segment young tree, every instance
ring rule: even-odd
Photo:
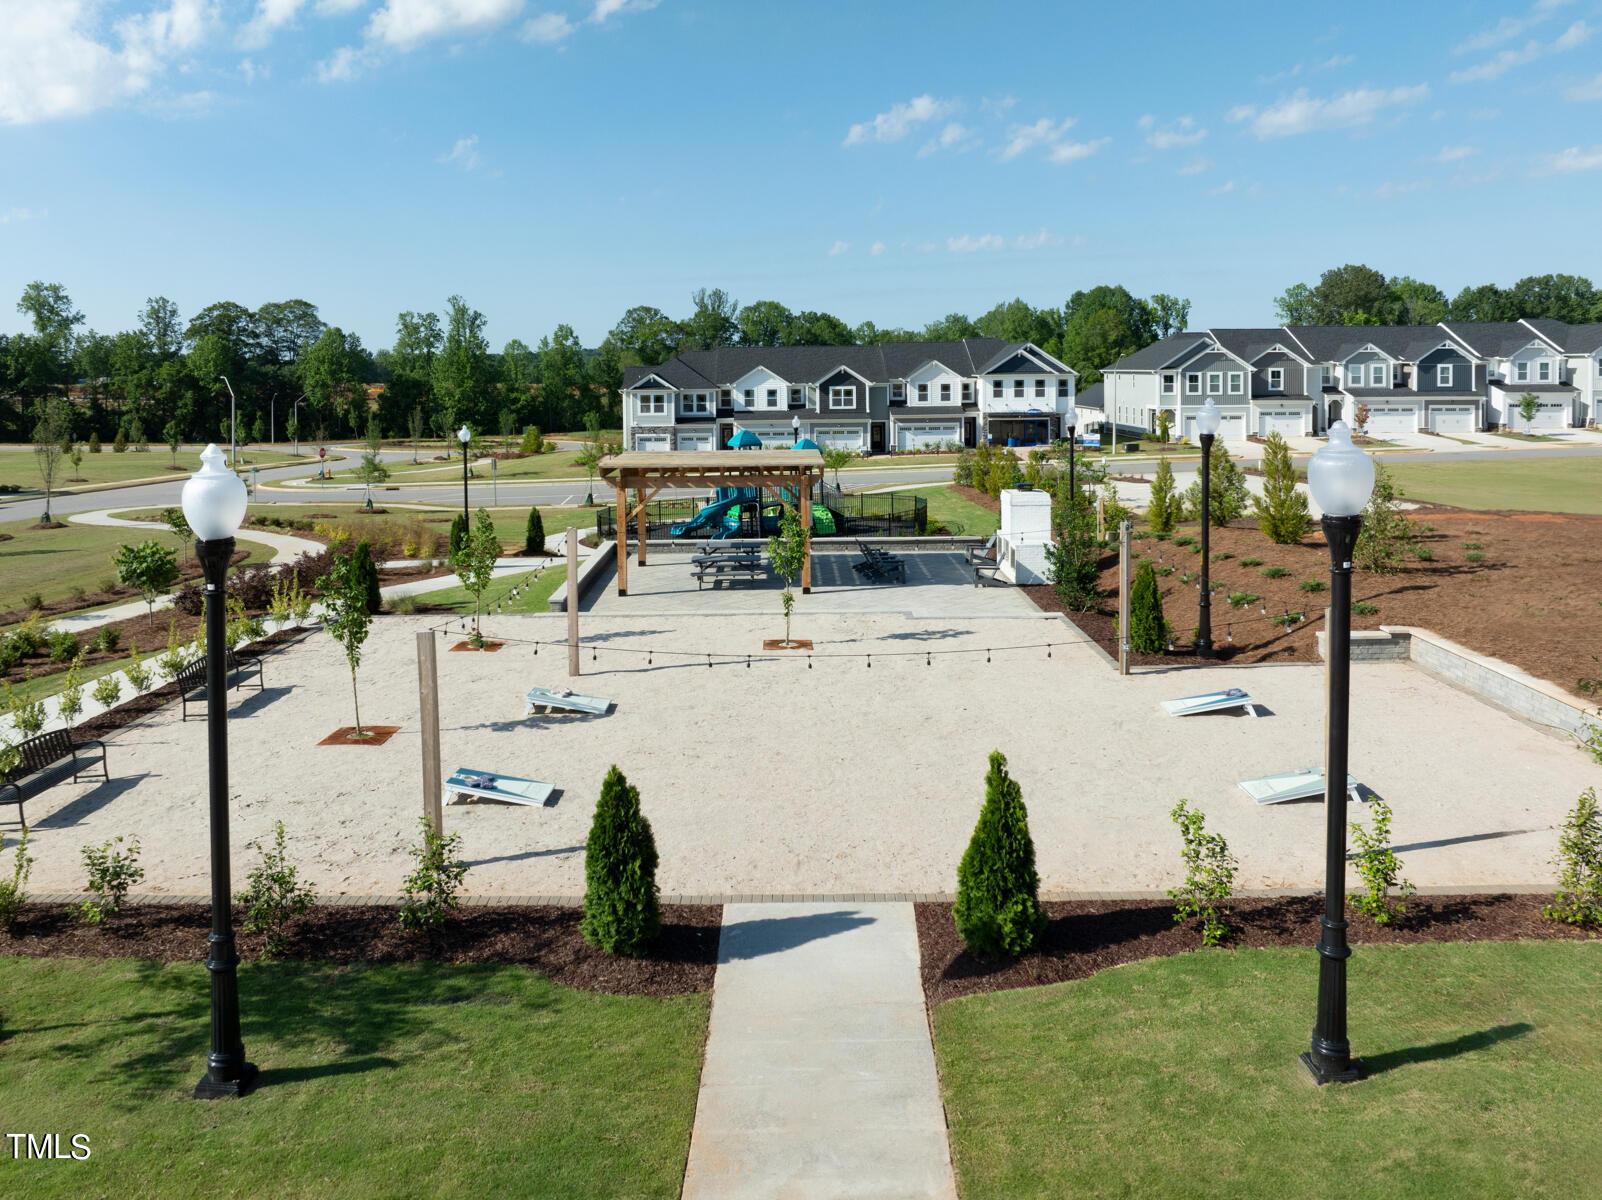
[[[45,401],[33,431],[34,451],[44,490],[44,510],[41,523],[51,523],[50,500],[62,458],[62,442],[69,436],[70,412],[65,401],[57,398]]]
[[[424,429],[424,420],[423,411],[421,405],[416,405],[411,409],[408,421],[409,432],[412,443],[413,460],[414,464],[418,461],[417,456]]]
[[[1376,460],[1374,485],[1369,503],[1364,512],[1354,551],[1354,562],[1370,571],[1379,574],[1394,573],[1417,544],[1418,536],[1414,523],[1402,514],[1395,502],[1404,495],[1384,465]]]
[[[182,436],[182,431],[177,419],[168,421],[163,428],[163,438],[170,451],[171,464],[175,469],[177,466],[177,457],[181,446]]]
[[[84,481],[80,475],[82,462],[84,454],[84,448],[79,444],[72,442],[66,456],[72,464],[74,475],[68,482],[80,482]]]
[[[1165,457],[1159,461],[1150,496],[1147,513],[1148,525],[1153,532],[1171,533],[1179,516],[1180,501],[1176,493],[1174,476],[1169,460]]]
[[[978,955],[1019,957],[1034,947],[1047,921],[1038,903],[1038,880],[1034,849],[1019,785],[1008,774],[1005,756],[999,750],[990,753],[985,798],[972,838],[959,864],[957,894],[952,914],[957,930],[970,950]]]
[[[366,507],[371,508],[371,489],[374,484],[383,482],[389,478],[389,471],[381,460],[382,436],[377,414],[370,414],[365,442],[366,446],[357,471],[358,476],[366,486]]]
[[[769,541],[768,548],[771,563],[784,584],[781,601],[785,620],[784,647],[791,647],[790,624],[794,601],[792,586],[795,579],[800,573],[807,558],[811,537],[811,529],[803,526],[799,509],[792,505],[786,507],[780,518],[778,533]],[[801,503],[811,502],[803,497]]]
[[[463,540],[461,549],[452,555],[451,562],[464,588],[475,597],[474,628],[469,640],[473,646],[481,646],[483,642],[480,626],[483,593],[489,585],[500,550],[492,519],[485,509],[481,508],[476,511],[472,530]]]
[[[1096,542],[1094,513],[1081,497],[1071,494],[1066,474],[1059,478],[1052,505],[1052,521],[1056,541],[1044,547],[1055,592],[1066,609],[1086,612],[1100,600],[1100,549]]]
[[[1164,615],[1161,596],[1153,566],[1149,560],[1142,560],[1131,587],[1129,609],[1130,628],[1128,634],[1131,652],[1160,655],[1167,648],[1168,624]]]
[[[360,721],[357,673],[361,660],[362,647],[370,631],[372,616],[368,609],[368,593],[353,554],[332,556],[329,572],[318,579],[316,585],[323,597],[323,620],[325,629],[344,649],[351,675],[355,718],[355,739],[367,738]]]
[[[593,505],[593,482],[599,463],[609,452],[607,447],[597,440],[585,441],[575,456],[575,462],[586,470],[588,481],[585,504]]]
[[[1250,495],[1243,472],[1224,448],[1221,441],[1214,440],[1209,464],[1209,516],[1212,526],[1221,527],[1245,515],[1248,510]],[[1199,475],[1185,492],[1186,512],[1199,520],[1201,504],[1201,486]]]
[[[651,826],[641,809],[638,793],[615,764],[605,777],[587,842],[585,866],[586,886],[580,930],[587,942],[612,955],[642,956],[656,942],[660,929],[658,890],[655,873],[659,861]]]
[[[1365,404],[1357,404],[1353,414],[1353,428],[1355,433],[1360,436],[1366,436],[1368,423],[1371,415],[1369,407]]]
[[[1518,411],[1525,424],[1525,435],[1530,436],[1533,421],[1539,410],[1539,401],[1533,393],[1526,391],[1518,400]]]
[[[1157,429],[1159,441],[1164,444],[1168,442],[1171,434],[1174,415],[1171,410],[1164,409],[1159,411],[1157,418]]]
[[[546,536],[542,517],[537,506],[531,506],[526,526],[523,553],[527,555],[545,554],[546,550],[545,540]]]
[[[185,548],[186,559],[193,539],[193,534],[181,507],[177,506],[170,506],[162,509],[160,515],[161,519],[169,528],[173,534],[181,540]]]
[[[1255,514],[1261,531],[1276,544],[1295,544],[1300,542],[1312,526],[1306,497],[1297,487],[1297,478],[1288,445],[1278,431],[1269,435],[1263,461],[1264,479],[1264,496],[1254,498]]]
[[[840,484],[839,473],[842,468],[849,466],[856,456],[852,451],[839,447],[830,446],[824,449],[822,454],[824,469],[833,472],[836,489],[840,490]]]
[[[175,552],[153,539],[136,545],[124,544],[112,555],[120,583],[140,592],[147,605],[148,622],[153,625],[153,607],[155,600],[176,582],[179,575]]]

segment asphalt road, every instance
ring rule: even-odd
[[[174,480],[138,486],[55,496],[51,508],[57,514],[112,508],[149,508],[178,504],[183,477]],[[469,486],[472,505],[486,504],[551,506],[582,503],[586,489],[585,481],[500,483],[493,487],[488,479],[474,479]],[[363,498],[364,490],[359,483],[321,489],[282,486],[286,481],[316,474],[313,465],[261,469],[259,473],[260,491],[253,504],[337,502],[355,503]],[[1602,446],[1546,447],[1538,448],[1436,450],[1425,455],[1414,452],[1375,452],[1381,457],[1396,457],[1402,461],[1474,461],[1602,456]],[[905,466],[841,472],[842,483],[850,490],[923,485],[950,481],[951,466]],[[403,488],[393,492],[379,492],[376,497],[384,504],[415,503],[454,506],[461,502],[461,484],[457,483]],[[43,513],[42,496],[28,493],[0,502],[0,521],[37,520]],[[1172,460],[1176,478],[1186,480],[1197,471],[1198,458]],[[410,462],[410,451],[385,451],[385,462]],[[662,497],[700,494],[699,490],[663,490]],[[1098,461],[1103,456],[1093,451],[1083,457]],[[344,449],[347,458],[357,457],[359,450]],[[1118,456],[1108,456],[1109,465],[1118,462]],[[1310,456],[1294,456],[1303,463]],[[597,486],[598,499],[606,494]]]

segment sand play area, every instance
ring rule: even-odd
[[[943,620],[887,614],[809,614],[800,605],[794,633],[814,640],[818,658],[754,662],[676,656],[668,650],[760,655],[762,640],[783,632],[778,615],[586,615],[582,678],[570,686],[616,701],[606,717],[522,716],[529,686],[569,686],[564,649],[511,643],[495,654],[445,652],[458,635],[440,639],[443,765],[541,779],[558,787],[554,805],[532,808],[479,802],[446,807],[447,828],[461,832],[471,895],[580,895],[584,886],[584,844],[602,777],[616,762],[639,788],[660,849],[664,894],[770,895],[949,891],[980,806],[988,751],[1002,748],[1024,790],[1045,893],[1161,890],[1179,879],[1179,840],[1167,813],[1181,796],[1197,804],[1239,857],[1241,888],[1313,886],[1322,882],[1324,814],[1319,800],[1259,808],[1236,781],[1323,762],[1324,672],[1317,664],[1282,664],[1148,672],[1122,680],[1085,645],[945,656],[944,651],[1067,642],[1076,633],[1054,616]],[[266,693],[233,694],[230,724],[236,885],[277,818],[287,825],[290,853],[322,894],[393,895],[400,890],[423,801],[415,634],[429,618],[386,617],[375,624],[360,674],[363,721],[401,727],[383,747],[317,745],[352,716],[349,677],[340,648],[320,631],[266,660]],[[1395,843],[1415,884],[1471,889],[1549,883],[1559,824],[1583,787],[1602,784],[1602,771],[1576,748],[1406,664],[1354,664],[1351,763],[1358,780],[1393,805]],[[77,891],[84,883],[79,848],[120,834],[142,843],[143,892],[198,895],[208,890],[206,724],[172,706],[114,735],[108,744],[112,782],[62,785],[31,805],[34,893]],[[1246,687],[1272,714],[1167,717],[1158,701],[1230,686]],[[563,616],[492,617],[486,631],[513,639],[563,638]]]

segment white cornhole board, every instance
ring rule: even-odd
[[[1298,799],[1323,798],[1325,794],[1324,771],[1320,768],[1310,767],[1242,782],[1238,785],[1260,805],[1274,804]],[[1357,780],[1348,773],[1347,788],[1353,799],[1357,799]]]
[[[458,803],[463,796],[495,800],[518,805],[543,806],[554,791],[553,785],[538,781],[499,775],[459,767],[445,782],[444,791],[452,795],[451,803]],[[467,781],[488,776],[492,782],[487,786],[476,785]]]
[[[593,715],[604,715],[609,711],[612,702],[608,700],[557,689],[535,687],[530,689],[526,697],[527,707],[525,717],[532,715],[539,707],[549,711],[553,709],[563,709]]]
[[[1220,691],[1172,700],[1160,701],[1161,705],[1170,715],[1181,716],[1243,708],[1253,717],[1257,717],[1254,700],[1243,690],[1236,687]]]

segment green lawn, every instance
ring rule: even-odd
[[[347,523],[354,525],[364,520],[382,522],[386,516],[419,519],[446,517],[447,521],[434,524],[444,536],[448,531],[448,519],[461,509],[457,507],[413,505],[380,495],[375,496],[375,506],[389,509],[386,514],[365,515],[359,502],[339,501],[305,504],[253,503],[248,508],[251,515],[274,515],[284,518],[313,519],[334,524]],[[596,508],[575,507],[540,507],[546,534],[558,533],[576,524],[582,532],[594,531]],[[505,543],[521,546],[525,534],[528,510],[525,506],[505,506],[493,508],[485,506],[494,521],[498,537]],[[159,520],[157,510],[125,510],[115,514],[130,520]],[[299,531],[268,527],[268,532],[307,536]]]
[[[1307,1047],[1314,1014],[1318,960],[1310,949],[1209,951],[1135,964],[1066,984],[965,998],[939,1006],[932,1022],[960,1190],[966,1200],[1000,1197],[1126,1196],[1270,1198],[1341,1195],[1403,1197],[1582,1196],[1602,1193],[1602,1155],[1591,1132],[1602,1126],[1602,987],[1602,943],[1526,942],[1358,947],[1350,962],[1349,1035],[1369,1074],[1358,1084],[1317,1089],[1295,1057]]]
[[[907,489],[897,489],[897,494],[911,494],[924,497],[928,502],[928,516],[931,522],[939,521],[955,532],[970,536],[988,537],[999,529],[999,516],[959,495],[948,485],[939,484]]]
[[[1602,514],[1602,456],[1529,460],[1415,463],[1386,467],[1408,496],[1471,509],[1522,510]]]
[[[566,578],[566,566],[562,559],[552,559],[555,565],[534,571],[522,571],[494,579],[484,593],[483,611],[494,615],[496,603],[502,604],[504,613],[548,613],[550,597]],[[465,588],[458,586],[416,596],[417,601],[447,607],[470,616],[475,610],[474,598]],[[515,587],[520,592],[515,599],[511,593]]]
[[[46,603],[68,598],[76,586],[88,592],[99,591],[103,582],[115,582],[116,572],[110,557],[121,544],[154,539],[179,551],[181,561],[185,552],[180,542],[163,526],[155,527],[147,534],[137,530],[70,524],[65,528],[50,530],[32,529],[33,521],[0,522],[0,531],[13,537],[0,543],[0,611],[23,607],[23,597],[39,592]],[[240,546],[251,553],[250,561],[266,561],[274,553],[263,545],[240,538]],[[138,599],[130,593],[125,599]]]
[[[585,470],[575,462],[576,451],[563,450],[525,458],[501,461],[495,469],[497,480],[524,480],[532,478],[585,478]],[[448,463],[421,462],[415,466],[409,462],[393,462],[386,464],[390,472],[389,483],[460,483],[462,468],[459,456]],[[473,467],[475,473],[470,486],[489,485],[491,481],[490,460],[475,460]],[[335,471],[330,480],[334,483],[347,484],[360,479],[354,470]]]
[[[148,452],[129,451],[119,454],[112,452],[108,443],[100,454],[84,453],[80,467],[76,469],[64,456],[58,466],[55,485],[61,491],[140,479],[179,479],[200,469],[199,456],[204,446],[183,446],[176,459],[182,471],[169,470],[173,460],[166,446],[153,444]],[[0,483],[16,484],[28,491],[43,491],[35,455],[30,451],[0,451]],[[298,458],[290,453],[240,447],[239,467],[242,472],[252,466],[278,466],[296,462],[315,462],[315,454]]]
[[[245,1045],[262,1072],[260,1089],[240,1101],[196,1102],[188,1097],[203,1067],[208,1038],[208,987],[203,966],[140,961],[0,958],[0,995],[5,996],[0,1052],[8,1132],[89,1135],[88,1161],[7,1161],[8,1194],[32,1198],[266,1196],[292,1198],[678,1197],[687,1156],[709,1006],[704,996],[657,999],[603,996],[558,987],[522,967],[244,965],[240,981]]]

